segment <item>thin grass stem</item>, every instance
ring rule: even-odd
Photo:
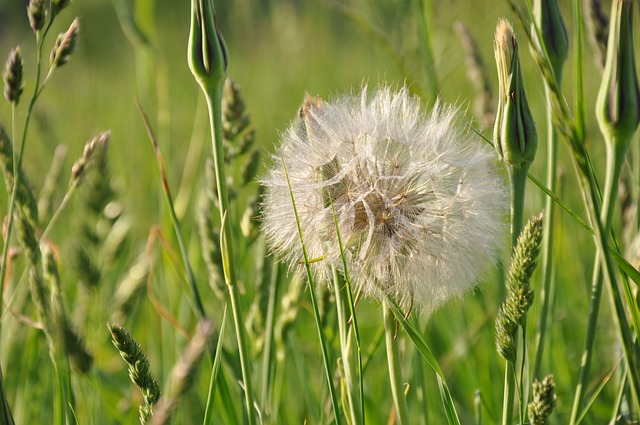
[[[271,404],[275,363],[274,361],[274,331],[276,316],[275,314],[281,281],[283,276],[283,267],[280,262],[276,262],[272,270],[272,274],[270,284],[266,317],[265,322],[265,330],[262,365],[262,378],[261,399],[263,408],[267,409]]]
[[[313,277],[306,248],[300,223],[294,196],[284,160],[282,160],[282,164],[285,174],[295,217],[302,250],[308,280],[309,290],[316,325],[316,329],[319,337],[325,373],[331,399],[335,421],[337,425],[343,424],[339,409],[338,398],[332,382],[332,374],[330,366],[328,345],[322,327],[322,320],[320,315],[314,287],[313,286]]]
[[[359,381],[359,399],[360,401],[359,412],[353,410],[353,417],[356,423],[365,423],[364,394],[364,382],[363,373],[362,352],[357,317],[355,313],[355,304],[344,247],[333,200],[330,191],[327,191],[331,206],[334,223],[342,260],[345,280],[345,288],[349,310],[351,326],[350,330],[353,330],[353,337],[355,338],[357,353],[357,362]],[[348,359],[350,350],[351,332],[345,334],[345,342],[343,348],[343,357],[347,352],[346,359],[350,370],[350,364]],[[347,323],[343,317],[341,322],[343,325]],[[337,292],[340,292],[340,288],[336,288]],[[352,382],[347,384],[352,385]]]
[[[223,312],[223,316],[220,328],[220,332],[213,362],[208,393],[203,421],[203,425],[213,424],[213,408],[215,397],[218,377],[221,376],[220,371],[222,349],[227,315],[227,305],[225,304]]]
[[[390,311],[388,303],[383,301],[383,312],[385,328],[385,337],[387,352],[388,367],[392,393],[392,397],[395,405],[397,422],[401,425],[406,425],[410,423],[410,419],[406,399],[404,392],[404,384],[402,374],[402,368],[400,352],[396,335],[398,326],[394,316]]]
[[[540,309],[535,340],[535,355],[532,373],[533,378],[542,379],[541,369],[546,340],[547,324],[550,314],[550,300],[553,289],[555,268],[554,257],[555,214],[556,204],[550,196],[545,198],[545,219],[543,224],[542,269],[542,289],[540,293]],[[557,173],[557,157],[558,135],[553,126],[553,113],[550,98],[550,89],[546,86],[547,114],[547,168],[546,185],[552,193],[556,191]]]
[[[590,299],[586,334],[580,372],[573,403],[570,424],[576,424],[582,406],[589,377],[597,324],[604,277],[599,247],[594,264],[593,278]],[[622,166],[625,160],[624,153],[614,148],[616,141],[611,139],[607,144],[607,161],[605,185],[605,191],[603,195],[603,208],[600,219],[604,226],[604,230],[607,235],[611,232],[613,216],[616,202],[616,197]]]
[[[351,369],[350,352],[350,343],[347,328],[347,320],[345,316],[345,304],[341,287],[341,283],[337,269],[333,266],[333,286],[336,299],[335,301],[340,341],[343,371],[346,385],[345,388],[347,402],[347,406],[349,410],[349,418],[348,422],[354,424],[363,422],[358,419],[358,413],[355,407],[354,398],[352,393],[353,383],[353,374]]]

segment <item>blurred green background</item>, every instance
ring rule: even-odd
[[[202,165],[210,149],[204,101],[186,65],[186,49],[189,26],[189,1],[166,0],[74,0],[55,22],[54,33],[65,31],[75,15],[80,17],[81,33],[78,49],[68,64],[56,72],[36,106],[35,119],[29,134],[25,168],[37,190],[41,185],[57,144],[68,146],[67,176],[73,160],[81,155],[83,144],[101,130],[112,129],[110,156],[112,170],[127,212],[133,221],[131,259],[142,249],[152,226],[159,223],[170,233],[153,153],[133,98],[137,97],[152,120],[165,159],[169,182],[174,191],[195,170],[193,196],[181,197],[186,233],[193,231],[196,195],[204,174]],[[326,98],[367,85],[374,87],[382,83],[397,87],[406,84],[429,105],[438,97],[462,107],[473,126],[490,138],[492,128],[484,128],[474,116],[473,104],[477,95],[468,79],[465,52],[453,28],[454,21],[463,21],[476,39],[494,91],[498,85],[493,57],[493,33],[499,17],[515,21],[505,1],[433,1],[432,21],[426,33],[421,8],[418,0],[398,1],[238,0],[216,2],[219,23],[230,53],[229,76],[240,86],[266,162],[279,136],[295,116],[305,93]],[[426,330],[427,341],[440,360],[464,421],[472,417],[474,390],[481,389],[490,424],[499,417],[502,389],[502,360],[496,354],[493,341],[493,320],[501,291],[489,283],[462,302],[454,302],[435,313]],[[555,373],[559,386],[559,408],[553,423],[566,423],[570,409],[584,336],[593,247],[590,236],[562,211],[558,219],[561,229],[556,239],[561,258],[558,263],[556,302],[545,369]],[[20,44],[25,62],[25,97],[33,91],[35,48],[23,1],[0,0],[0,54],[5,57],[10,48]],[[545,163],[543,83],[527,50],[525,37],[519,37],[528,98],[538,125],[540,148],[531,172],[543,181]],[[618,357],[615,337],[605,301],[597,344],[600,350],[593,367],[594,382],[604,377]],[[584,216],[567,150],[560,148],[563,173],[560,195],[579,214]],[[600,77],[588,44],[585,48],[585,77],[587,105],[593,105]],[[592,108],[586,108],[590,149],[600,176],[603,169],[599,160],[603,151]],[[606,388],[584,423],[603,423],[615,394]],[[384,413],[388,406],[375,406],[377,396],[388,398],[386,379],[373,380],[368,389],[371,409]],[[526,215],[537,213],[544,204],[544,192],[530,184]],[[564,90],[570,105],[574,86],[571,56],[565,68]],[[0,120],[8,127],[11,111],[6,102],[0,102]],[[432,381],[434,417],[442,419],[435,385]],[[73,223],[56,226],[54,237],[73,231]],[[433,63],[429,62],[425,34],[432,35]],[[570,6],[562,2],[570,33],[572,29]],[[291,419],[301,420],[303,409],[292,407]],[[147,43],[136,34],[129,19],[134,18]],[[377,305],[364,310],[379,318]],[[430,68],[436,72],[437,85],[429,79]],[[24,106],[18,109],[18,124],[24,119]],[[187,160],[189,148],[196,151],[195,160]],[[1,205],[6,205],[6,192],[0,190]],[[44,48],[47,53],[54,41],[51,36]],[[385,374],[383,355],[377,364]],[[289,398],[295,396],[295,384],[291,384]],[[317,382],[322,381],[319,360]],[[523,32],[514,22],[517,37]],[[313,348],[310,363],[317,359]],[[536,317],[535,303],[530,317]]]

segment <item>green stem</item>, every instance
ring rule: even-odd
[[[229,208],[224,161],[221,111],[222,93],[222,83],[216,89],[206,92],[206,97],[209,113],[215,171],[222,227],[221,232],[221,249],[223,260],[223,269],[225,280],[229,293],[237,340],[245,395],[245,406],[250,425],[254,424],[254,409],[253,392],[249,360],[249,353],[247,343],[237,282],[234,246],[234,237],[232,221],[229,215]]]
[[[10,425],[14,425],[14,421],[4,389],[4,385],[3,374],[0,368],[0,423]]]
[[[383,304],[383,308],[385,336],[389,373],[391,385],[392,395],[396,409],[397,421],[400,425],[407,425],[411,422],[404,392],[404,387],[402,374],[401,359],[398,345],[396,337],[397,329],[397,323],[386,301]]]
[[[611,255],[608,238],[604,228],[604,222],[598,219],[602,216],[600,200],[600,195],[597,188],[597,184],[591,168],[588,163],[588,158],[585,151],[577,153],[575,157],[580,178],[584,201],[590,214],[590,218],[594,226],[594,231],[599,259],[603,264],[610,290],[610,300],[614,314],[614,319],[623,347],[627,369],[630,374],[630,384],[636,404],[640,393],[640,370],[637,366],[637,361],[634,344],[631,337],[629,325],[618,287],[616,271]],[[612,190],[609,203],[613,202],[615,192]],[[616,173],[611,173],[612,178]]]
[[[340,287],[340,280],[337,269],[333,267],[333,282],[335,295],[336,299],[335,303],[338,322],[340,341],[343,368],[345,380],[345,388],[350,418],[348,422],[353,424],[362,423],[358,416],[358,411],[355,407],[354,397],[352,391],[353,387],[353,376],[350,357],[351,346],[350,341],[350,336],[347,330],[347,319],[345,313],[345,304],[342,291]]]
[[[542,289],[540,293],[540,310],[535,341],[536,348],[532,376],[541,379],[540,372],[545,345],[551,295],[551,290],[554,279],[554,273],[555,269],[553,260],[554,254],[555,212],[556,203],[549,197],[545,198],[545,219],[543,225],[542,269],[543,279]],[[553,125],[553,114],[550,96],[550,89],[546,85],[547,111],[547,140],[548,144],[547,155],[547,173],[546,184],[548,189],[555,193],[557,177],[557,156],[558,136]]]
[[[524,204],[527,176],[528,167],[517,168],[513,167],[508,167],[511,189],[511,252],[515,248],[520,233],[523,226],[524,214]],[[514,395],[516,387],[515,377],[516,371],[514,362],[507,361],[505,372],[502,425],[510,424],[513,416],[514,402]],[[514,343],[517,353],[517,339]]]
[[[435,68],[435,62],[433,52],[433,44],[432,42],[434,29],[433,18],[433,5],[431,0],[421,0],[420,5],[422,9],[423,25],[424,38],[423,43],[425,51],[425,56],[428,79],[431,86],[431,91],[432,99],[436,99],[439,94],[438,80]]]
[[[507,425],[512,423],[514,404],[514,396],[516,383],[515,380],[516,373],[515,362],[507,361],[505,370],[503,402],[502,425]],[[517,352],[517,341],[514,340],[515,348]]]
[[[508,167],[508,172],[510,180],[511,190],[511,247],[512,251],[516,247],[517,240],[523,226],[524,210],[524,204],[528,167],[518,168],[512,167]]]
[[[342,424],[337,395],[333,385],[328,346],[322,323],[315,291],[313,287],[313,277],[305,244],[294,195],[291,186],[285,162],[282,159],[282,165],[286,178],[296,223],[301,245],[307,278],[307,282],[314,315],[315,322],[320,344],[324,368],[332,404],[335,422],[338,425]],[[297,355],[296,351],[293,356]]]
[[[7,214],[8,220],[6,227],[6,237],[4,241],[0,266],[0,294],[4,294],[4,288],[9,247],[14,221],[14,212],[16,200],[17,189],[21,183],[20,178],[20,172],[25,150],[25,144],[31,116],[36,101],[41,93],[46,81],[40,84],[41,78],[41,62],[43,45],[43,41],[52,23],[52,19],[50,19],[43,33],[36,32],[36,74],[34,90],[27,109],[23,131],[20,146],[20,151],[16,160],[15,146],[13,150],[13,185],[11,192],[8,210]],[[13,424],[13,420],[6,397],[1,368],[0,371],[0,398],[2,419],[7,421],[8,424]],[[15,105],[12,105],[12,136],[15,131]],[[2,318],[4,303],[0,301],[0,316]],[[11,140],[15,141],[14,136]]]
[[[271,405],[270,401],[273,387],[273,377],[275,364],[273,355],[274,341],[275,312],[277,303],[280,284],[283,274],[283,267],[280,262],[274,262],[273,267],[269,290],[268,304],[265,322],[265,330],[262,367],[262,378],[261,397],[263,408],[266,408]],[[271,261],[270,258],[265,261]]]
[[[580,373],[573,404],[570,423],[574,424],[577,422],[584,399],[586,388],[588,383],[594,344],[604,277],[602,266],[602,255],[598,246],[594,265],[592,285],[589,306],[588,320],[582,359]],[[605,191],[603,195],[603,202],[604,208],[601,212],[600,219],[605,235],[609,234],[611,230],[617,190],[621,171],[624,160],[624,153],[615,148],[616,140],[608,140],[607,145],[607,161],[605,185]],[[614,312],[616,308],[614,304]]]

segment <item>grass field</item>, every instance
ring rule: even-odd
[[[227,215],[235,250],[235,296],[225,287],[219,240],[222,232],[212,167],[205,165],[212,153],[207,104],[186,63],[191,13],[189,2],[151,0],[73,1],[56,16],[43,45],[43,68],[45,75],[56,34],[65,32],[77,15],[80,23],[78,43],[68,62],[54,71],[28,114],[36,82],[36,41],[23,2],[0,0],[0,53],[5,57],[19,44],[24,62],[24,91],[16,107],[0,101],[0,121],[17,151],[28,118],[19,185],[30,181],[39,215],[31,230],[40,247],[25,247],[25,203],[17,199],[3,290],[4,306],[0,323],[0,360],[7,402],[16,423],[108,424],[140,422],[138,407],[148,401],[128,376],[127,365],[114,345],[107,323],[120,324],[139,342],[163,395],[159,404],[173,413],[166,423],[183,424],[214,423],[321,424],[364,422],[374,424],[399,423],[390,383],[382,303],[368,298],[356,302],[358,335],[336,306],[353,307],[330,282],[309,286],[302,259],[299,265],[278,264],[261,232],[257,200],[261,178],[276,165],[271,157],[283,133],[297,116],[306,93],[327,100],[386,84],[396,91],[405,86],[430,110],[437,98],[459,106],[471,128],[491,141],[494,121],[476,110],[479,94],[469,76],[468,54],[454,26],[457,21],[467,26],[483,59],[491,96],[486,104],[495,112],[498,101],[498,80],[494,58],[494,33],[499,18],[507,18],[515,28],[527,100],[537,127],[538,151],[528,174],[545,183],[548,156],[545,84],[520,22],[507,2],[352,0],[255,0],[215,1],[217,20],[229,53],[228,77],[237,84],[249,126],[234,138],[237,144],[255,132],[255,143],[239,154],[227,149],[226,174],[232,177]],[[418,308],[395,324],[410,423],[456,423],[444,410],[440,382],[406,325],[416,328],[441,368],[460,424],[529,423],[522,397],[530,397],[541,303],[543,249],[531,281],[535,299],[519,337],[516,383],[526,394],[516,392],[513,419],[503,420],[505,361],[496,350],[495,319],[506,292],[503,275],[509,259],[467,296],[447,303],[428,316]],[[554,222],[553,280],[546,340],[537,378],[554,374],[557,399],[549,424],[577,423],[572,416],[588,324],[593,269],[599,243],[578,219],[597,229],[579,165],[580,152],[572,151],[558,124],[557,197],[564,203],[543,219]],[[638,318],[637,271],[619,268],[614,268],[627,326],[619,328],[607,278],[604,284],[590,369],[577,413],[582,424],[637,423],[640,413],[630,368],[640,363],[634,320]],[[561,86],[571,118],[563,117],[567,127],[584,129],[584,141],[600,189],[605,190],[606,144],[598,126],[595,109],[602,71],[585,25],[583,58],[576,58],[577,1],[561,3],[570,45]],[[638,134],[633,132],[625,160],[609,238],[603,238],[637,268],[640,179]],[[107,149],[99,150],[77,189],[73,186],[72,165],[83,153],[84,144],[106,129],[111,131]],[[181,237],[177,236],[152,146],[135,99],[146,113],[160,149]],[[190,342],[201,363],[182,389],[170,375]],[[529,180],[524,205],[524,221],[545,209],[546,193]],[[0,190],[0,212],[7,228],[12,185]],[[207,339],[198,341],[198,323],[204,316],[212,322]],[[246,408],[246,371],[252,384],[253,411]],[[203,215],[209,222],[209,244],[201,245]],[[632,359],[626,362],[621,335],[629,337]],[[344,377],[345,362],[356,374],[351,386]],[[333,407],[326,374],[337,395],[338,407]],[[633,24],[638,27],[638,3],[632,2]],[[357,367],[356,343],[362,348],[362,368]],[[315,306],[325,340],[318,339]],[[242,176],[247,166],[258,165],[247,179]],[[603,12],[609,17],[612,2],[602,2]],[[323,364],[322,347],[328,355],[328,372]],[[3,166],[5,179],[15,173]],[[212,254],[210,267],[202,254]]]

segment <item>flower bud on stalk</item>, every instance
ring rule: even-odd
[[[494,129],[494,144],[500,158],[505,164],[509,175],[511,187],[511,245],[514,249],[523,223],[526,183],[528,170],[535,157],[537,146],[537,135],[535,125],[526,99],[521,69],[518,54],[518,47],[512,27],[506,20],[500,20],[496,31],[494,48],[499,80],[499,100]]]
[[[222,35],[218,27],[214,6],[211,0],[192,0],[192,15],[188,48],[188,64],[191,71],[198,83],[206,93],[216,89],[221,89],[226,78],[226,72],[228,64],[228,52]]]
[[[614,0],[612,4],[611,22],[605,67],[596,105],[596,114],[601,130],[608,140],[614,140],[615,144],[620,144],[614,148],[620,150],[618,154],[624,154],[640,122],[640,91],[635,66],[635,57],[633,43],[633,33],[632,18],[633,0]]]
[[[500,97],[494,130],[494,143],[501,160],[510,168],[527,170],[533,161],[537,148],[537,135],[535,125],[526,99],[518,53],[518,46],[511,25],[505,20],[501,20],[498,25],[495,36],[495,55],[498,71]]]
[[[23,64],[19,47],[12,49],[6,62],[3,74],[4,88],[4,95],[9,102],[15,105],[18,103],[20,96],[23,91],[23,83],[22,79],[23,69]]]
[[[561,81],[562,68],[568,56],[569,44],[568,36],[566,26],[559,9],[558,0],[536,0],[533,5],[536,24],[539,28],[541,32],[542,42],[549,58],[557,81]]]

